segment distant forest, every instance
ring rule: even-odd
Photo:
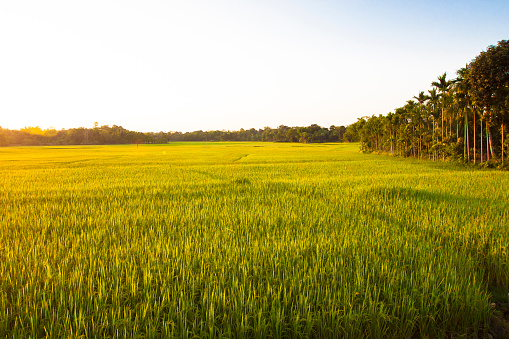
[[[253,141],[314,143],[350,141],[359,141],[355,126],[349,127],[341,126],[337,127],[333,125],[328,128],[313,124],[307,127],[290,127],[282,125],[277,128],[252,129],[235,131],[218,130],[214,131],[174,132],[150,132],[146,133],[131,131],[119,126],[99,126],[96,122],[94,128],[77,128],[57,130],[53,129],[42,129],[38,127],[28,127],[18,130],[12,130],[0,128],[0,146],[7,146],[62,145],[89,145],[112,144],[133,144],[137,143],[154,144],[162,144],[170,142],[187,141]]]

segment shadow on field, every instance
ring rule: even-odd
[[[397,161],[405,163],[410,163],[410,162],[414,165],[421,166],[424,168],[441,171],[458,172],[465,172],[483,169],[473,164],[468,164],[459,162],[443,161],[436,161],[425,159],[420,159],[404,157],[397,157],[389,155],[381,155],[391,161]],[[373,157],[380,157],[380,155],[373,154]],[[489,168],[484,170],[490,170]]]
[[[504,283],[508,275],[501,272],[500,262],[505,262],[501,257],[502,253],[494,252],[490,249],[500,247],[499,241],[503,237],[497,229],[490,228],[489,225],[480,225],[474,219],[481,214],[494,202],[489,199],[470,197],[426,191],[426,190],[401,187],[377,187],[366,191],[360,196],[366,203],[358,205],[358,211],[372,219],[381,221],[388,227],[394,227],[400,231],[412,234],[420,238],[425,242],[431,242],[438,247],[464,253],[475,261],[486,282],[496,284]]]
[[[379,200],[386,201],[397,199],[408,201],[412,200],[416,202],[429,201],[440,203],[444,202],[456,204],[475,204],[486,203],[487,200],[456,195],[433,192],[421,189],[416,189],[404,187],[376,187],[366,192],[367,195],[373,197],[378,197]]]
[[[375,187],[364,192],[360,197],[364,202],[375,202],[371,204],[369,203],[359,204],[359,211],[376,219],[387,221],[391,224],[399,225],[403,229],[426,229],[431,232],[437,232],[439,227],[445,227],[456,230],[463,229],[466,225],[462,222],[469,214],[476,215],[480,213],[479,209],[483,210],[493,202],[485,198],[477,198],[429,191],[421,189],[416,189],[405,187]],[[442,233],[432,237],[437,238],[448,236]],[[468,231],[475,231],[472,228]]]

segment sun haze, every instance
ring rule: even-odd
[[[428,87],[444,71],[451,76],[483,50],[509,36],[509,3],[505,1],[384,1],[132,1],[94,0],[77,2],[52,0],[44,1],[1,1],[0,11],[0,127],[15,129],[30,126],[65,128],[112,124],[139,131],[181,131],[275,127],[281,124],[300,126],[314,123],[325,126],[350,124],[363,115],[385,114]]]

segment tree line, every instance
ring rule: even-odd
[[[93,128],[77,128],[57,130],[53,129],[42,129],[38,127],[26,127],[19,130],[12,130],[0,128],[0,146],[29,145],[88,145],[111,144],[133,144],[137,143],[156,144],[162,144],[170,142],[187,141],[255,141],[282,142],[321,143],[325,142],[358,141],[358,135],[354,127],[336,126],[332,125],[328,128],[315,124],[305,127],[290,127],[282,125],[275,129],[268,127],[261,129],[241,129],[237,131],[217,130],[213,131],[175,132],[151,132],[145,133],[128,130],[120,126],[99,126],[96,122]]]
[[[440,160],[450,159],[470,163],[479,163],[491,167],[504,167],[507,163],[506,159],[509,148],[508,128],[509,120],[509,41],[503,40],[496,45],[490,46],[464,67],[456,71],[456,78],[448,79],[446,73],[437,77],[427,92],[421,91],[404,105],[385,115],[380,114],[360,118],[354,123],[348,126],[331,126],[327,128],[315,124],[305,127],[290,127],[283,125],[276,128],[251,129],[234,131],[218,130],[213,131],[175,132],[151,132],[145,133],[127,130],[120,126],[100,126],[96,122],[93,128],[51,129],[43,130],[38,127],[28,127],[18,130],[0,129],[0,146],[23,145],[84,145],[107,144],[160,143],[183,141],[251,141],[312,143],[331,142],[351,142],[360,141],[360,151],[386,153],[396,156],[413,157]]]
[[[398,156],[424,158],[435,160],[451,159],[471,163],[479,163],[491,167],[504,167],[507,163],[507,155],[509,147],[507,128],[509,121],[509,41],[503,40],[496,45],[490,46],[464,67],[457,71],[456,78],[447,79],[447,74],[440,75],[427,92],[421,91],[404,105],[385,115],[359,118],[350,128],[354,125],[361,143],[361,150],[365,152],[382,152]]]

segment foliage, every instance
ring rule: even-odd
[[[507,157],[507,125],[509,121],[509,42],[503,39],[495,46],[490,46],[465,67],[457,71],[457,78],[448,81],[446,72],[432,83],[433,89],[428,91],[429,95],[425,95],[422,91],[414,98],[417,102],[411,101],[386,116],[378,115],[364,118],[353,125],[360,129],[362,151],[378,151],[406,157],[410,156],[435,160],[442,159],[456,160],[462,158],[465,162],[486,163],[484,167],[495,167],[504,168],[504,157]]]
[[[120,126],[113,125],[112,127],[105,125],[100,127],[96,124],[95,128],[77,128],[57,131],[53,129],[49,130],[42,130],[38,127],[27,127],[17,130],[0,129],[0,146],[25,145],[91,145],[114,144],[132,144],[138,141],[151,144],[163,144],[178,141],[252,141],[289,142],[318,143],[343,141],[343,136],[348,129],[343,126],[331,126],[327,128],[314,124],[307,127],[290,127],[282,125],[275,129],[268,127],[257,130],[253,128],[248,130],[241,129],[237,131],[204,131],[200,130],[192,132],[172,132],[144,133],[127,130]],[[359,140],[350,130],[347,140],[351,142]]]
[[[480,107],[488,111],[493,110],[502,115],[506,115],[505,120],[509,120],[507,116],[509,112],[509,41],[503,40],[496,45],[488,47],[487,51],[484,51],[471,62],[468,80],[471,86],[472,100]]]

